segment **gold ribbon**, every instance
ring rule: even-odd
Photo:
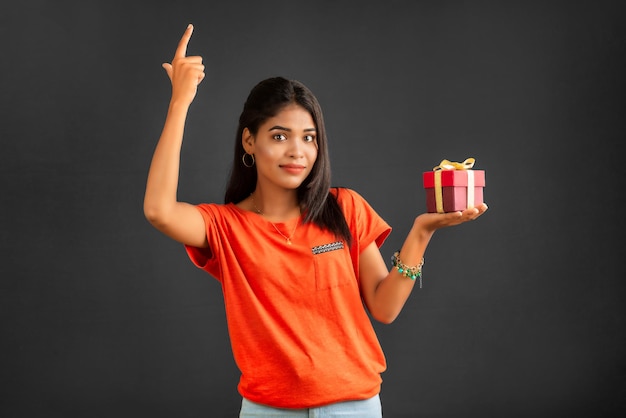
[[[441,182],[441,172],[449,170],[467,170],[468,179],[467,190],[467,208],[473,208],[474,200],[474,173],[471,169],[475,162],[475,158],[467,158],[463,163],[453,162],[446,159],[442,160],[439,165],[433,168],[434,174],[435,197],[437,213],[444,213],[443,202],[443,192]]]
[[[445,170],[468,170],[472,168],[475,162],[475,158],[468,158],[462,163],[457,162],[453,162],[446,159],[442,160],[440,164],[432,169],[434,171]]]

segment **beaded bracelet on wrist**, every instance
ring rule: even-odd
[[[424,258],[421,259],[420,263],[416,266],[408,266],[402,263],[399,257],[401,252],[397,251],[392,255],[392,261],[393,267],[395,267],[401,275],[410,279],[413,280],[419,279],[420,287],[422,289],[422,269],[424,262]]]

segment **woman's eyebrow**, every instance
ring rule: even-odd
[[[290,132],[291,130],[291,129],[277,125],[276,125],[272,127],[267,131],[277,130],[281,130]]]
[[[293,131],[289,128],[288,128],[278,125],[276,125],[268,129],[268,131],[276,130],[280,130],[289,132]],[[305,132],[315,132],[316,130],[316,128],[308,128],[303,130]]]

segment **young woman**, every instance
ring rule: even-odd
[[[359,194],[349,189],[330,187],[330,170],[326,135],[321,109],[314,95],[301,83],[278,77],[264,80],[252,89],[241,114],[235,144],[235,157],[224,204],[191,205],[177,200],[180,152],[188,109],[205,74],[201,57],[185,55],[193,29],[189,24],[170,63],[163,64],[172,84],[172,95],[164,127],[150,166],[144,202],[145,216],[159,231],[184,244],[192,261],[221,282],[232,348],[241,376],[238,388],[243,398],[240,417],[308,416],[310,410],[317,409],[329,416],[381,417],[379,394],[385,359],[364,306],[375,320],[388,324],[397,317],[421,273],[424,251],[436,229],[474,220],[486,211],[486,206],[448,214],[421,214],[416,219],[389,272],[379,249],[391,229]]]

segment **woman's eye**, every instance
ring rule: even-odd
[[[272,137],[276,140],[279,141],[283,141],[287,139],[285,135],[283,134],[276,134]]]
[[[311,142],[315,141],[315,137],[311,135],[307,135],[304,137],[304,141],[307,142]]]

